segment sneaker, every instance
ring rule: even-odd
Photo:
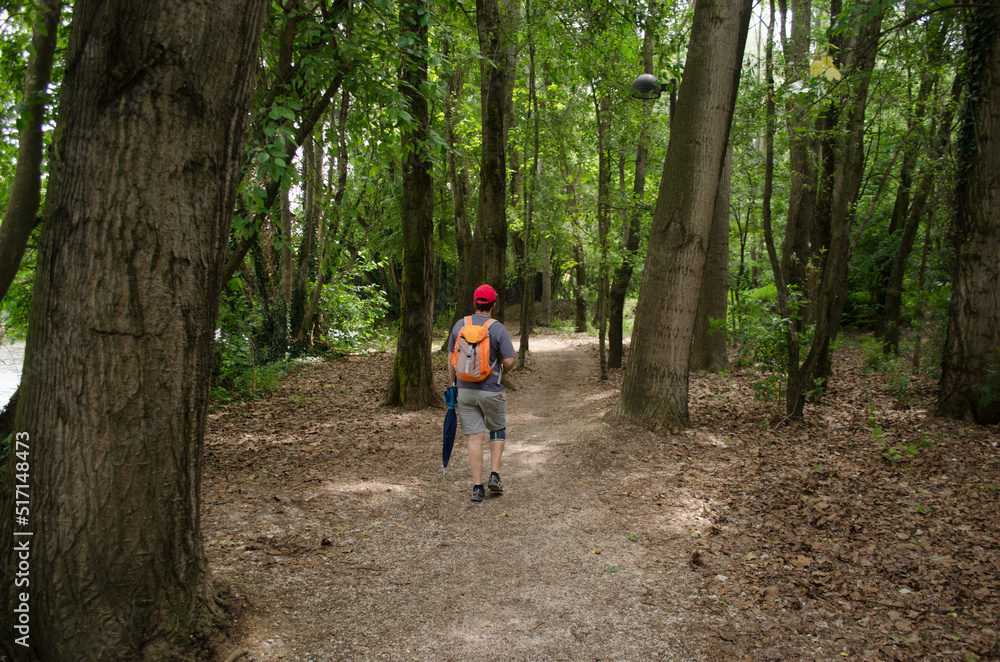
[[[492,472],[489,479],[488,483],[488,487],[491,492],[498,495],[503,493],[503,489],[499,474],[495,472]]]
[[[483,485],[475,485],[473,488],[471,499],[474,502],[482,502],[485,495],[485,491]]]

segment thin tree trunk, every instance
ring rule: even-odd
[[[520,323],[520,337],[518,355],[518,367],[523,368],[529,348],[529,338],[535,315],[534,270],[529,259],[531,242],[535,193],[538,173],[540,142],[539,121],[536,85],[535,56],[535,47],[531,8],[531,0],[526,0],[526,20],[528,32],[529,52],[529,69],[528,76],[529,98],[529,120],[532,124],[532,163],[530,171],[525,179],[525,216],[524,239],[525,249],[522,265],[522,303]]]
[[[762,196],[762,228],[764,241],[776,286],[778,310],[785,325],[785,335],[787,346],[787,357],[786,414],[791,414],[798,405],[800,344],[790,314],[788,299],[788,283],[784,279],[784,271],[776,250],[773,236],[771,200],[773,195],[775,117],[773,51],[774,42],[773,33],[775,18],[774,0],[770,1],[765,66],[768,89],[766,101],[765,144],[765,173]]]
[[[307,304],[307,292],[309,281],[310,265],[313,259],[313,244],[317,242],[317,247],[322,251],[321,244],[316,241],[317,228],[323,221],[319,218],[322,208],[321,202],[324,178],[323,173],[324,152],[322,141],[313,141],[310,137],[305,148],[303,161],[304,177],[303,185],[305,201],[304,209],[305,221],[303,235],[297,257],[297,271],[293,285],[291,304],[291,337],[295,339],[299,337],[304,321]]]
[[[543,326],[550,326],[552,319],[552,301],[553,297],[551,255],[551,246],[548,234],[543,227],[540,250],[542,266],[542,290],[541,303],[539,317],[539,324]]]
[[[39,0],[33,30],[32,49],[28,59],[21,117],[24,126],[20,133],[16,168],[0,230],[0,301],[4,298],[19,269],[30,236],[35,226],[40,199],[43,146],[43,126],[46,114],[46,107],[41,95],[49,85],[62,3],[58,0]]]
[[[624,307],[638,252],[641,235],[642,204],[644,195],[648,155],[649,127],[652,105],[646,103],[636,153],[632,198],[632,208],[629,213],[629,221],[625,229],[622,261],[615,273],[609,292],[609,345],[608,366],[612,369],[621,369],[624,352]],[[653,55],[655,44],[655,37],[656,5],[655,0],[648,0],[643,46],[643,72],[649,74],[653,74]]]
[[[600,376],[602,380],[608,378],[608,367],[605,341],[606,337],[609,280],[608,267],[608,236],[610,228],[610,191],[611,169],[608,137],[610,118],[610,97],[606,95],[599,99],[595,84],[594,102],[598,129],[598,158],[599,166],[598,189],[598,236],[599,246],[597,322],[599,335],[599,350]]]
[[[848,109],[843,126],[839,126],[839,120],[828,128],[838,137],[825,145],[822,160],[832,165],[820,169],[832,176],[821,180],[819,197],[825,201],[825,187],[829,186],[829,204],[822,200],[817,206],[823,220],[819,222],[827,251],[823,261],[813,309],[816,325],[810,350],[800,369],[800,386],[818,385],[825,388],[832,371],[832,345],[839,331],[846,296],[848,263],[850,256],[850,230],[863,173],[863,132],[868,89],[877,53],[883,10],[876,8],[876,13],[864,24],[856,26],[853,37],[841,50],[850,54],[842,66],[857,74],[857,81],[845,91],[844,107]],[[800,418],[807,393],[804,387],[799,394],[799,402],[794,415]],[[840,117],[839,107],[834,107],[828,118]]]
[[[892,261],[886,286],[882,325],[884,330],[883,343],[883,354],[899,355],[899,322],[902,306],[903,282],[910,253],[929,198],[934,188],[935,174],[940,159],[947,150],[950,139],[953,114],[952,110],[959,100],[962,81],[960,76],[954,79],[951,98],[953,103],[947,103],[942,107],[938,121],[938,131],[932,142],[922,176],[917,189],[917,194],[911,206],[899,248]]]
[[[581,240],[577,239],[573,247],[575,263],[575,283],[574,287],[575,305],[575,328],[577,333],[583,333],[587,331],[587,307],[586,296],[587,276],[583,246]]]
[[[805,272],[813,256],[810,246],[814,241],[815,170],[813,154],[815,147],[809,124],[811,115],[808,107],[789,99],[786,108],[788,114],[787,127],[790,177],[788,209],[781,261],[782,282],[804,293],[809,290]],[[792,0],[791,38],[785,39],[786,1],[781,0],[781,25],[780,36],[783,42],[783,51],[786,55],[785,78],[788,85],[807,78],[808,59],[811,48],[810,34],[812,18],[811,0]],[[807,307],[800,307],[800,313],[793,321],[796,330],[801,332],[803,316],[807,313]]]
[[[616,413],[619,418],[655,426],[682,427],[688,426],[688,377],[692,337],[712,220],[735,103],[751,10],[750,0],[701,0],[695,5],[691,42],[679,93],[673,128],[662,175],[640,290],[630,352]]]
[[[265,2],[252,0],[214,2],[77,0],[74,8],[44,212],[16,427],[30,447],[30,521],[18,527],[35,535],[18,539],[31,547],[29,658],[40,660],[159,660],[215,657],[193,649],[209,635],[217,610],[209,583],[199,513],[203,445],[221,276],[244,150]],[[1,520],[4,576],[16,565],[12,516]],[[6,626],[2,639],[13,656],[12,627]],[[15,586],[7,581],[5,606],[11,606]]]
[[[924,321],[925,311],[924,307],[925,297],[924,289],[928,252],[934,218],[934,208],[932,207],[926,223],[920,261],[916,294],[916,306],[914,312],[914,319],[916,323],[912,361],[911,366],[914,371],[920,370],[921,341],[924,330]]]

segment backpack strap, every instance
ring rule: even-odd
[[[496,368],[493,367],[493,363],[490,364],[491,369],[497,377],[498,383],[502,380],[502,358],[498,355],[496,363]],[[489,325],[496,321],[494,318],[489,318],[483,325],[484,329],[486,329],[488,334]],[[491,351],[491,356],[492,354],[492,348]]]

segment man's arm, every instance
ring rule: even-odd
[[[502,362],[502,368],[504,375],[512,371],[514,367],[516,360],[516,356],[512,357],[504,358]]]
[[[447,366],[448,374],[448,382],[447,382],[449,386],[455,385],[456,381],[455,370],[452,364],[451,360],[452,356],[452,352],[449,351],[448,356]]]

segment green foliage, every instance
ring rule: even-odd
[[[379,326],[389,306],[384,292],[377,285],[359,285],[347,280],[339,280],[325,288],[322,296],[324,329],[322,334],[337,351],[342,353],[353,350],[381,337],[384,331]]]
[[[23,258],[17,274],[0,306],[0,334],[4,340],[22,340],[27,336],[28,322],[28,315],[30,310],[37,252],[33,250],[27,250]],[[37,237],[37,230],[32,236]]]

